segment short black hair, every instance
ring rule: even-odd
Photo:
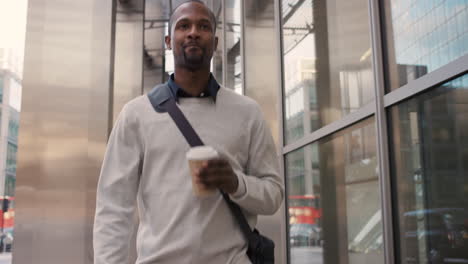
[[[169,31],[168,35],[171,36],[172,27],[173,21],[173,17],[176,11],[181,5],[192,2],[200,3],[206,7],[209,13],[210,19],[211,19],[214,26],[213,31],[214,34],[216,34],[217,21],[216,18],[215,14],[213,12],[203,1],[199,0],[188,0],[183,2],[173,9],[169,20]]]

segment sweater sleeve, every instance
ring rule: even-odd
[[[102,167],[97,189],[97,197],[93,236],[94,256],[94,264],[103,264],[128,263],[129,253],[130,248],[128,243],[131,233],[136,205],[136,199],[138,188],[140,170],[142,163],[143,150],[140,138],[138,132],[138,125],[135,115],[131,115],[128,105],[123,109],[118,118],[110,136]]]
[[[261,113],[261,109],[257,106],[255,114],[256,117],[252,126],[251,137],[249,148],[247,167],[244,174],[244,171],[234,170],[238,177],[239,183],[238,189],[235,193],[231,195],[231,199],[248,212],[252,214],[263,215],[270,215],[275,213],[279,208],[284,197],[284,187],[279,172],[279,161],[277,156],[274,142],[269,128]]]

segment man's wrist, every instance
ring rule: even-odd
[[[230,194],[234,194],[238,189],[239,185],[239,181],[237,175],[233,172],[232,182],[230,190],[227,191],[229,195]]]
[[[236,190],[232,193],[230,193],[231,197],[234,198],[234,199],[243,197],[246,193],[246,185],[244,180],[244,176],[242,172],[238,171],[234,171],[235,174],[237,179],[237,186]]]

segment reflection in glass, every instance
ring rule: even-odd
[[[391,108],[390,117],[393,134],[391,140],[392,150],[391,163],[396,188],[398,226],[399,263],[468,263],[468,181],[466,176],[468,172],[468,103],[468,75],[465,75],[401,104]]]
[[[167,33],[168,22],[170,14],[170,5],[169,1],[147,0],[145,1],[144,26],[143,66],[143,93],[146,93],[152,90],[156,85],[167,81],[168,77],[165,67],[165,60],[166,46],[164,40]]]
[[[244,44],[243,55],[244,71],[247,73],[243,75],[244,91],[245,95],[255,100],[259,105],[272,132],[275,143],[278,145],[280,136],[278,132],[279,126],[279,90],[281,86],[280,77],[280,68],[279,59],[281,55],[279,51],[277,33],[276,23],[275,19],[276,15],[275,0],[243,0],[244,11],[243,44]]]
[[[148,66],[143,63],[148,55],[149,50],[142,50],[142,45],[144,37],[145,14],[143,12],[143,2],[140,2],[136,5],[128,5],[118,0],[115,29],[115,40],[113,94],[113,121],[115,122],[124,105],[132,99],[142,94],[143,73],[143,68]]]
[[[225,26],[226,30],[225,34],[226,38],[225,40],[226,44],[226,74],[225,85],[226,87],[234,90],[238,93],[243,94],[242,81],[242,77],[241,50],[242,46],[241,37],[241,0],[229,0],[225,2],[226,8],[225,12],[226,12]]]
[[[367,1],[363,0],[351,1],[341,0],[323,1],[301,0],[282,0],[282,25],[285,91],[285,142],[289,143],[302,137],[306,134],[318,129],[356,110],[372,100],[374,94],[372,89],[373,79],[371,64],[371,46]]]
[[[291,248],[291,263],[383,263],[382,217],[380,200],[376,150],[375,124],[372,118],[327,138],[286,155],[286,177],[288,184],[289,239]]]
[[[224,39],[223,38],[223,11],[222,0],[212,2],[213,6],[212,9],[217,19],[216,35],[218,38],[218,45],[216,50],[213,55],[212,66],[212,71],[213,75],[220,85],[223,85],[223,43]]]
[[[288,183],[288,204],[289,226],[289,244],[291,248],[291,263],[304,263],[305,260],[313,261],[313,263],[323,263],[322,248],[323,243],[322,226],[322,220],[321,216],[322,210],[320,199],[321,199],[321,188],[318,167],[317,145],[313,144],[293,152],[286,155],[286,175]]]
[[[385,25],[387,40],[387,56],[389,80],[388,86],[392,91],[406,84],[410,81],[418,78],[468,53],[468,2],[463,0],[444,0],[436,1],[414,0],[385,0]]]

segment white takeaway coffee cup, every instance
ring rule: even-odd
[[[201,167],[204,162],[210,160],[215,159],[219,157],[218,152],[213,148],[209,146],[200,146],[191,148],[186,154],[186,157],[188,161],[190,171],[192,178],[192,186],[194,194],[198,196],[207,196],[213,194],[218,189],[214,188],[209,188],[202,184],[197,181],[195,173],[196,170]]]

